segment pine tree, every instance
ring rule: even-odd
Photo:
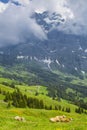
[[[63,111],[66,109],[63,107],[62,110]]]
[[[66,108],[66,112],[70,113],[71,112],[70,108]]]
[[[1,87],[0,89],[0,95],[2,92]]]
[[[7,108],[10,108],[11,106],[11,102],[9,101],[7,105]]]
[[[59,108],[60,111],[61,109],[61,105],[60,104],[58,108]]]
[[[11,97],[9,92],[8,91],[5,95],[5,97],[4,101],[7,102],[11,100]]]
[[[52,105],[50,105],[49,108],[49,110],[52,110]]]
[[[58,110],[58,106],[55,106],[55,110]]]
[[[39,101],[40,107],[41,110],[42,108],[43,110],[44,106],[43,100],[41,100]]]

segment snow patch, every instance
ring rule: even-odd
[[[34,56],[34,60],[39,61],[38,58]]]
[[[86,56],[82,56],[83,59],[86,59],[87,57]]]
[[[28,56],[24,56],[20,55],[22,56],[17,56],[17,59],[28,59]]]
[[[58,60],[56,58],[56,62],[60,67],[60,64]]]
[[[49,69],[51,69],[50,65],[53,61],[49,58],[44,58],[46,59],[42,60],[45,64],[47,64]]]
[[[24,56],[17,56],[17,59],[24,59]]]
[[[82,74],[85,74],[85,71],[81,71]]]

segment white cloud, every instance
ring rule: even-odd
[[[16,44],[24,41],[30,37],[33,36],[39,37],[37,38],[41,39],[46,39],[46,35],[45,34],[41,28],[35,21],[34,19],[30,18],[30,14],[31,15],[29,11],[28,7],[18,6],[15,5],[10,3],[8,7],[7,9],[6,7],[6,10],[0,14],[0,46],[7,44]]]
[[[74,17],[72,12],[71,11],[67,6],[67,0],[32,0],[32,3],[31,1],[30,5],[33,9],[34,10],[41,13],[44,11],[48,10],[50,12],[56,12],[60,14],[65,18],[70,18],[70,19]]]
[[[45,11],[49,11],[51,13],[55,12],[61,14],[64,19],[66,19],[66,22],[62,24],[60,25],[62,26],[58,26],[58,29],[68,33],[81,34],[87,34],[87,9],[86,4],[87,6],[87,0],[9,0],[11,1],[7,4],[1,3],[0,1],[0,46],[3,44],[9,44],[9,43],[13,44],[25,41],[25,39],[30,37],[33,35],[41,39],[46,39],[47,36],[46,36],[45,32],[41,26],[39,26],[33,18],[31,18],[32,13],[36,11],[37,12],[41,13]],[[21,5],[17,6],[16,4],[11,3],[12,1],[17,2]]]
[[[61,29],[66,32],[70,33],[70,32],[75,34],[79,34],[83,35],[81,34],[87,35],[87,0],[67,0],[68,7],[71,9],[74,15],[74,18],[70,20],[70,19],[64,24],[66,25],[61,26],[60,29],[61,31]]]
[[[30,2],[30,0],[11,0],[11,1],[20,3],[20,4],[24,5],[28,5]]]
[[[7,8],[8,4],[3,4],[5,3],[0,2],[0,13],[1,13]]]

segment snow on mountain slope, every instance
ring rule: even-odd
[[[69,73],[77,75],[79,74],[83,74],[87,73],[87,40],[86,35],[84,35],[77,33],[81,24],[77,24],[77,19],[80,14],[78,15],[78,9],[75,15],[75,13],[69,4],[67,0],[16,0],[12,0],[7,3],[4,3],[0,2],[0,55],[0,59],[1,63],[7,64],[7,58],[9,62],[9,64],[13,62],[22,62],[26,61],[29,62],[33,61],[37,62],[42,66],[46,66],[46,69],[49,69],[50,71],[59,70],[63,72]],[[8,46],[5,48],[2,48],[2,46]],[[84,31],[83,25],[82,27],[82,31]],[[12,45],[14,46],[9,46],[7,45]]]

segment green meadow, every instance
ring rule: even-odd
[[[39,86],[26,86],[16,85],[16,87],[20,89],[20,90],[23,94],[27,93],[25,94],[30,97],[36,97],[36,98],[43,99],[44,103],[45,104],[49,106],[51,104],[54,109],[55,105],[61,105],[63,107],[70,107],[71,111],[71,113],[69,113],[57,110],[51,110],[39,109],[21,108],[16,108],[12,106],[9,108],[7,108],[7,103],[3,101],[4,97],[4,95],[0,94],[0,130],[87,130],[87,115],[85,114],[79,114],[75,113],[75,110],[76,106],[67,102],[67,101],[61,99],[61,101],[59,102],[47,96],[48,92],[46,88],[47,87]],[[52,117],[58,116],[59,115],[64,115],[68,117],[74,119],[70,122],[66,122],[68,123],[62,122],[53,123],[48,120]],[[14,91],[14,89],[4,85],[0,84],[0,89],[4,90],[8,92],[9,91],[10,93]],[[25,118],[25,122],[20,121],[16,121],[14,118],[16,117],[14,116],[20,116]],[[35,95],[36,92],[38,92],[38,95],[36,96]]]
[[[13,108],[7,109],[3,107],[5,107],[5,103],[3,106],[2,104],[2,109],[0,106],[0,130],[87,130],[87,115],[82,114],[82,115],[77,114],[73,113],[67,114],[68,113],[52,110],[47,110],[31,109],[27,109],[29,108],[23,109]],[[58,115],[66,115],[67,117],[71,117],[74,119],[70,122],[66,123],[58,123],[60,122],[54,123],[53,123],[48,120],[52,117],[53,117]],[[16,115],[24,117],[26,121],[25,122],[17,121],[13,118],[16,116],[18,116]]]

